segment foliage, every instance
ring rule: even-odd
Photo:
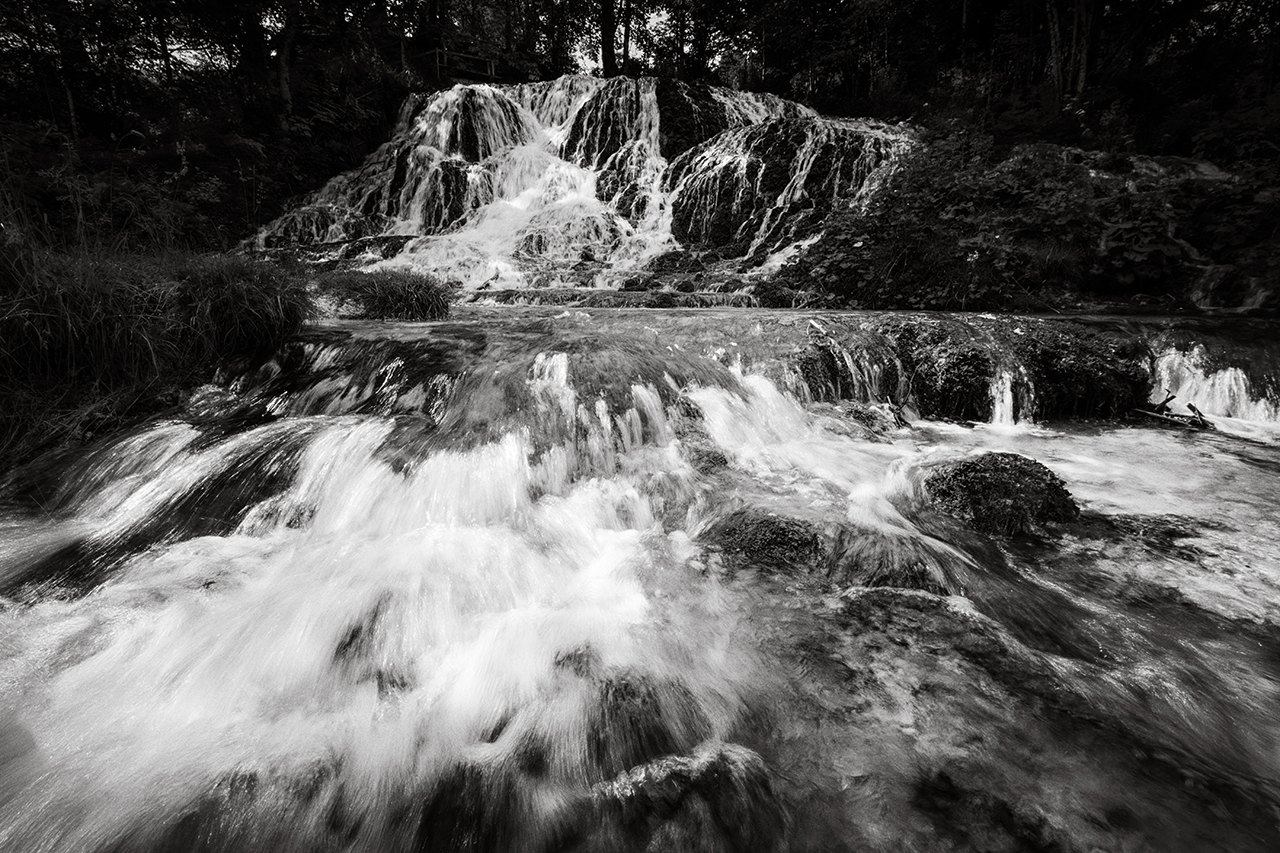
[[[1240,275],[1266,275],[1277,263],[1276,192],[1252,182],[1200,171],[1195,163],[1080,151],[1049,144],[1020,146],[1001,155],[988,135],[961,129],[930,140],[911,152],[865,213],[851,212],[832,216],[821,239],[780,274],[782,284],[827,295],[837,304],[866,308],[998,309],[1038,310],[1083,291],[1100,297],[1122,299],[1143,293],[1166,298],[1166,308],[1179,305],[1183,294],[1211,265],[1234,264]]]
[[[262,355],[271,351],[286,337],[297,331],[312,312],[311,300],[301,274],[270,262],[237,256],[204,255],[178,259],[169,272],[172,281],[165,296],[165,336],[172,338],[177,349],[176,364],[190,369],[222,360]]]
[[[318,276],[318,294],[335,300],[343,312],[352,309],[358,316],[366,318],[422,321],[443,319],[449,316],[452,288],[435,277],[424,273],[403,270],[381,269],[368,272],[348,271],[333,271]]]
[[[268,263],[227,256],[66,254],[11,240],[0,243],[0,397],[5,413],[0,429],[0,455],[26,442],[63,438],[58,423],[67,428],[103,411],[120,412],[156,404],[173,386],[207,379],[221,361],[260,355],[297,330],[310,311],[310,299],[299,275]]]

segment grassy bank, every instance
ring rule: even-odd
[[[66,253],[14,241],[0,245],[0,465],[51,445],[86,437],[128,419],[172,405],[182,389],[208,380],[221,361],[257,357],[297,330],[311,312],[311,298],[301,271],[262,261],[221,255]]]
[[[0,243],[0,469],[46,447],[78,441],[180,403],[186,391],[211,379],[219,365],[265,358],[321,307],[344,316],[424,321],[448,316],[450,289],[429,276],[401,271],[315,273],[303,265],[237,256],[171,253],[143,254],[53,250],[18,241]]]

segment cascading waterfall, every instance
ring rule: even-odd
[[[680,244],[716,248],[722,255],[763,257],[812,232],[829,210],[863,204],[872,186],[912,142],[908,131],[874,123],[819,118],[804,107],[774,97],[644,78],[603,80],[571,76],[547,83],[506,86],[460,85],[430,96],[414,96],[404,105],[394,137],[356,170],[334,178],[299,207],[263,229],[254,242],[258,248],[336,244],[342,256],[428,271],[472,289],[570,285],[615,286],[626,273]]]
[[[762,121],[724,133],[681,155],[673,164],[668,182],[672,189],[676,237],[684,242],[728,248],[732,254],[755,256],[761,252],[779,252],[795,239],[794,231],[807,215],[822,215],[841,203],[850,208],[864,206],[886,165],[895,162],[910,143],[900,130],[864,121],[811,118]]]
[[[1190,350],[1168,349],[1157,356],[1155,383],[1157,390],[1166,389],[1181,401],[1193,403],[1206,414],[1241,420],[1263,422],[1280,422],[1280,400],[1271,393],[1255,388],[1244,370],[1235,366],[1211,367],[1204,345],[1195,345]]]
[[[996,366],[991,384],[992,415],[989,423],[1002,426],[1013,426],[1030,420],[1029,413],[1035,410],[1034,387],[1023,365],[1002,363]]]

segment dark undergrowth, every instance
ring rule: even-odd
[[[301,271],[242,257],[172,253],[128,254],[86,250],[54,251],[21,239],[0,243],[0,468],[49,446],[79,440],[176,403],[181,390],[209,380],[220,363],[263,355],[296,331],[311,313],[311,300]]]
[[[1137,310],[1169,312],[1247,306],[1251,313],[1275,313],[1280,307],[1270,295],[1280,264],[1280,231],[1275,225],[1280,208],[1280,177],[1275,160],[1237,163],[1238,172],[1229,175],[1199,161],[1087,151],[1042,143],[1000,150],[989,136],[962,127],[931,132],[880,190],[868,210],[831,216],[819,240],[781,271],[773,286],[777,299],[849,308],[1022,311]]]

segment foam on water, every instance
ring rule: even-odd
[[[1269,626],[1280,620],[1274,449],[1219,435],[1152,428],[862,423],[829,403],[803,403],[760,374],[690,366],[706,331],[612,328],[572,315],[508,328],[510,339],[489,349],[458,328],[394,326],[340,343],[309,343],[236,384],[268,414],[221,431],[208,420],[158,423],[106,441],[56,471],[44,514],[4,509],[0,526],[0,849],[28,851],[526,850],[643,848],[655,839],[675,849],[774,850],[794,825],[794,849],[831,849],[855,836],[921,849],[971,825],[1000,839],[1042,814],[1087,843],[1188,849],[1216,833],[1243,849],[1269,849],[1262,813],[1280,799],[1280,738],[1271,709],[1280,698]],[[1081,523],[995,543],[930,506],[925,481],[933,467],[988,449],[1026,454],[1061,476],[1086,513]],[[867,404],[892,396],[884,378],[850,354],[842,362]],[[1023,390],[1014,369],[996,383],[996,412],[1012,412]],[[823,330],[797,322],[791,333],[805,347]],[[439,377],[439,394],[413,396]]]
[[[1234,366],[1212,367],[1204,346],[1198,344],[1187,351],[1169,347],[1156,358],[1155,390],[1166,389],[1177,396],[1172,408],[1177,412],[1182,404],[1191,403],[1212,419],[1218,428],[1230,433],[1271,443],[1280,443],[1280,402],[1254,386],[1243,369]],[[1162,400],[1164,395],[1159,393],[1153,403]]]
[[[380,457],[392,423],[378,417],[280,421],[200,449],[188,430],[167,425],[116,444],[81,486],[76,524],[102,538],[155,512],[158,504],[193,490],[214,465],[234,465],[246,446],[273,448],[279,432],[300,430],[304,445],[288,489],[249,508],[234,532],[159,545],[133,557],[87,597],[48,599],[0,614],[4,714],[27,746],[0,768],[0,848],[56,851],[156,845],[198,803],[236,784],[254,787],[255,849],[308,849],[334,831],[321,803],[340,797],[353,818],[353,844],[376,847],[410,831],[388,824],[387,792],[411,806],[461,766],[504,767],[534,750],[543,769],[522,783],[524,797],[561,799],[653,757],[651,739],[684,750],[722,737],[740,716],[756,666],[749,648],[733,641],[734,619],[714,581],[688,572],[689,539],[657,525],[649,494],[653,479],[679,475],[685,463],[651,445],[663,439],[663,411],[655,393],[638,385],[632,392],[643,412],[579,411],[562,353],[539,355],[529,386],[551,413],[593,421],[595,442],[608,442],[623,472],[609,479],[573,479],[562,448],[535,452],[520,431],[468,451],[434,451],[399,472]],[[598,730],[601,694],[635,689],[664,714],[657,736]],[[151,447],[141,462],[122,458],[136,448]]]

